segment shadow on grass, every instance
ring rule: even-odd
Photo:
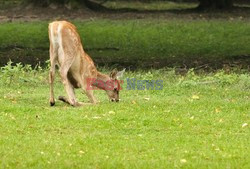
[[[209,71],[219,69],[226,67],[235,67],[250,70],[250,55],[239,55],[241,56],[221,57],[217,57],[213,58],[193,56],[183,57],[177,57],[173,58],[169,57],[164,58],[144,59],[139,58],[135,57],[127,58],[115,58],[105,57],[107,58],[101,57],[92,57],[96,65],[100,66],[124,68],[125,67],[131,70],[135,70],[139,68],[142,69],[148,69],[152,68],[157,69],[167,67],[171,67],[180,68],[180,70],[187,70],[190,68],[199,68]],[[38,64],[42,66],[47,66],[45,61],[49,60],[49,53],[47,48],[24,48],[19,46],[13,47],[8,47],[4,49],[0,48],[1,52],[0,53],[0,66],[5,66],[10,59],[14,63],[29,64],[34,67]],[[112,51],[114,52],[120,49],[116,48],[86,48],[86,51],[91,54],[91,52],[96,52],[100,50],[105,51]]]

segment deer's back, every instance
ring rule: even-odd
[[[79,34],[78,34],[75,26],[68,22],[64,21],[56,21],[49,24],[49,34],[50,42],[51,44],[58,54],[58,58],[59,64],[62,64],[63,61],[71,58],[72,59],[77,59],[74,57],[81,57],[82,53],[84,52],[82,46]],[[68,57],[66,58],[63,57]]]
[[[87,77],[96,76],[96,69],[92,60],[88,55],[88,54],[84,52],[81,41],[80,37],[75,26],[72,24],[68,22],[64,21],[56,21],[49,24],[49,36],[51,45],[57,50],[58,56],[57,60],[59,64],[59,66],[65,62],[65,60],[72,60],[73,62],[71,67],[69,71],[69,73],[80,72],[78,73],[83,74]]]

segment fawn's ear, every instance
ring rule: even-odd
[[[117,69],[112,70],[110,74],[110,78],[113,79],[117,79],[122,77],[126,69],[127,68],[123,69],[123,70],[118,72]]]
[[[122,71],[117,72],[116,77],[117,79],[122,78],[124,73],[126,69],[125,67]]]
[[[116,77],[118,72],[116,68],[112,70],[110,74],[110,78],[112,79],[116,79]]]

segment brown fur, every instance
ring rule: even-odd
[[[62,96],[60,100],[62,100],[74,106],[79,105],[76,99],[74,92],[74,88],[81,88],[85,92],[89,99],[91,103],[95,104],[96,100],[93,94],[93,90],[86,90],[87,84],[87,79],[92,78],[104,81],[105,82],[109,80],[113,79],[113,75],[112,78],[97,71],[93,61],[87,53],[83,49],[80,37],[75,26],[69,22],[63,21],[56,21],[49,24],[50,55],[51,69],[49,74],[50,80],[50,104],[54,105],[55,103],[53,86],[55,74],[55,66],[57,63],[60,68],[60,75],[66,92],[68,96],[68,99]],[[119,100],[119,96],[116,91],[106,91],[110,99]]]

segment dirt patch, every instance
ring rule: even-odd
[[[82,8],[74,10],[70,10],[66,8],[60,8],[56,9],[48,8],[34,8],[31,6],[26,7],[18,7],[0,10],[0,22],[28,21],[40,21],[65,20],[77,20],[100,19],[112,19],[116,20],[127,19],[145,19],[149,18],[170,20],[174,19],[197,20],[224,19],[222,20],[250,20],[250,8],[246,7],[236,7],[233,9],[225,11],[221,11],[203,12],[192,9],[180,10],[151,11],[143,11],[125,12],[127,11],[99,12],[93,11],[87,8]]]

